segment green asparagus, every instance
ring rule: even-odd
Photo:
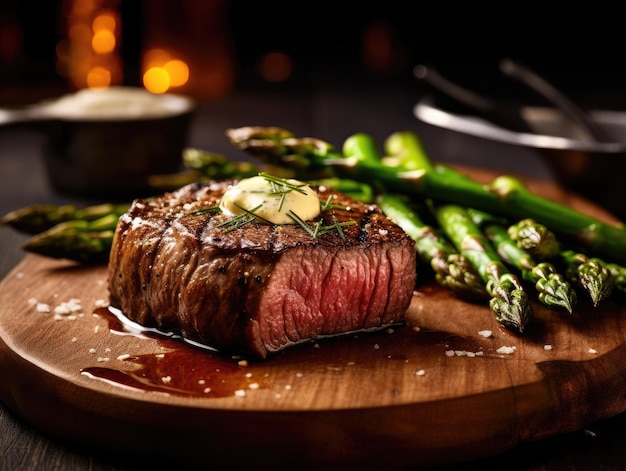
[[[560,250],[560,245],[553,231],[548,228],[544,225],[538,223],[530,218],[526,218],[518,222],[509,226],[508,231],[509,236],[516,242],[519,247],[527,252],[538,260],[544,260],[551,259],[557,256]]]
[[[428,264],[435,273],[435,278],[439,284],[449,289],[459,297],[468,300],[483,300],[488,298],[484,283],[471,264],[430,224],[426,224],[413,208],[405,195],[399,195],[388,192],[384,192],[379,195],[377,202],[383,211],[412,237],[416,244],[416,249],[421,260]],[[426,155],[419,139],[416,134],[409,132],[397,132],[390,135],[384,142],[385,155],[381,160],[385,166],[403,166],[410,169],[431,168],[431,163]],[[346,145],[343,152],[346,153]]]
[[[607,298],[612,294],[614,285],[613,277],[610,270],[602,264],[600,260],[596,258],[591,258],[584,254],[571,250],[564,250],[559,253],[559,260],[565,267],[565,276],[575,284],[586,290],[589,294],[595,307],[603,300]]]
[[[555,261],[563,267],[565,278],[574,285],[587,292],[595,305],[611,295],[614,284],[614,277],[610,276],[604,263],[595,258],[591,259],[585,255],[571,250],[566,250],[562,253],[561,245],[553,231],[544,225],[538,223],[529,217],[507,228],[509,235],[516,241],[518,246],[532,254],[534,253],[538,260]]]
[[[523,333],[525,327],[533,315],[528,296],[520,280],[508,270],[488,240],[467,213],[463,207],[451,204],[444,204],[435,208],[435,213],[440,226],[455,246],[461,255],[470,261],[485,283],[487,291],[491,297],[489,304],[497,319],[504,327]]]
[[[611,274],[613,283],[613,292],[620,294],[623,298],[626,294],[626,267],[615,263],[610,262],[606,262],[600,259],[595,258],[596,261],[605,268],[608,269]]]
[[[7,225],[21,232],[32,235],[45,231],[60,223],[75,220],[93,221],[111,215],[118,217],[129,209],[130,204],[108,204],[108,203],[79,208],[73,205],[66,205],[58,206],[49,204],[35,205],[24,207],[6,214],[0,221],[1,224]]]
[[[435,274],[436,281],[442,286],[450,290],[460,298],[468,300],[483,300],[488,298],[484,283],[471,264],[461,255],[455,249],[448,240],[440,236],[437,230],[431,226],[424,223],[417,213],[412,209],[402,196],[387,193],[379,195],[377,203],[388,217],[402,228],[414,241],[419,258],[430,266]]]
[[[170,174],[162,174],[152,175],[149,179],[149,184],[156,189],[164,191],[169,191],[194,182],[212,180],[220,180],[244,178],[250,177],[258,174],[259,172],[269,170],[265,168],[262,169],[252,162],[238,161],[232,161],[222,154],[218,154],[195,148],[187,148],[183,150],[183,164],[187,170]]]
[[[538,293],[538,300],[549,308],[562,308],[571,313],[577,301],[577,293],[570,284],[556,269],[553,264],[545,261],[537,263],[529,253],[518,246],[516,242],[509,235],[506,223],[484,212],[471,209],[466,210],[474,222],[483,232],[490,241],[503,261],[518,270],[521,274],[523,279],[533,284]]]
[[[383,164],[393,167],[400,167],[409,170],[415,170],[420,169],[431,170],[433,165],[426,153],[419,138],[415,133],[408,131],[397,131],[386,138],[384,145],[386,155],[383,158]]]
[[[53,258],[72,260],[84,264],[93,264],[106,263],[108,260],[115,230],[119,217],[114,214],[110,214],[94,221],[83,220],[75,220],[62,222],[43,232],[36,234],[25,242],[22,247],[26,251]]]

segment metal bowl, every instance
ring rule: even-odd
[[[537,152],[550,170],[555,180],[564,187],[594,202],[622,219],[626,216],[626,112],[599,110],[589,112],[591,120],[601,126],[613,140],[612,142],[598,142],[585,139],[583,131],[557,109],[540,107],[522,107],[522,116],[534,133],[515,132],[496,125],[479,117],[454,113],[437,106],[431,96],[425,96],[414,106],[414,113],[417,118],[425,123],[451,131],[493,141],[531,149]]]

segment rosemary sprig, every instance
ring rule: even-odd
[[[287,179],[271,175],[261,171],[258,175],[263,177],[267,181],[272,184],[272,194],[283,194],[288,193],[292,191],[296,191],[302,194],[306,195],[306,191],[301,188],[308,185],[305,183],[295,183],[291,182]]]
[[[221,209],[217,206],[213,206],[205,208],[193,211],[191,214],[193,216],[206,214],[211,213],[216,213],[221,212]]]
[[[216,227],[225,227],[224,232],[230,232],[234,230],[238,229],[247,224],[255,220],[260,220],[267,224],[272,224],[271,222],[263,218],[257,214],[255,212],[262,207],[262,203],[249,210],[239,205],[235,204],[237,207],[243,211],[243,213],[232,218],[217,225]]]
[[[310,224],[300,218],[294,211],[290,210],[288,214],[296,223],[310,235],[313,240],[320,236],[329,232],[336,231],[341,239],[345,241],[345,235],[343,229],[344,227],[356,224],[356,221],[352,220],[343,222],[339,222],[333,214],[333,224],[329,225],[322,225],[322,221],[317,221],[312,224]]]

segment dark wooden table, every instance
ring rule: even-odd
[[[345,93],[338,91],[318,91],[313,94],[238,94],[222,100],[201,103],[192,128],[189,145],[238,157],[224,136],[224,130],[230,127],[253,125],[273,125],[285,127],[300,135],[319,137],[340,146],[345,138],[356,132],[369,132],[380,142],[395,130],[412,129],[419,133],[432,159],[436,161],[490,168],[509,173],[517,173],[539,179],[551,179],[550,174],[539,156],[530,151],[515,149],[465,136],[450,136],[442,131],[419,122],[413,117],[413,108],[420,96],[415,90],[398,88],[394,90],[367,89]],[[626,413],[616,417],[589,425],[583,430],[522,445],[499,456],[485,458],[472,463],[477,469],[538,470],[626,470]],[[149,457],[118,456],[74,447],[43,434],[11,411],[0,405],[0,470],[75,470],[90,469],[94,471],[138,469],[157,464]],[[99,202],[57,193],[48,184],[43,163],[42,149],[46,138],[39,132],[23,128],[0,129],[0,213],[4,214],[16,208],[39,203],[71,203],[83,205]],[[26,237],[6,227],[0,227],[0,278],[4,277],[25,255],[19,246]],[[453,466],[437,469],[458,469]]]

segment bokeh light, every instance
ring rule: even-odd
[[[149,49],[144,55],[143,60],[143,84],[145,88],[154,93],[164,93],[168,91],[172,88],[180,87],[184,85],[188,82],[190,73],[189,67],[185,61],[175,57],[172,53],[160,48]]]
[[[69,83],[76,89],[88,87],[101,87],[122,84],[123,78],[122,61],[118,50],[121,31],[120,14],[118,10],[119,0],[64,0],[62,7],[66,28],[66,36],[56,45],[57,57],[57,72],[68,79]]]

